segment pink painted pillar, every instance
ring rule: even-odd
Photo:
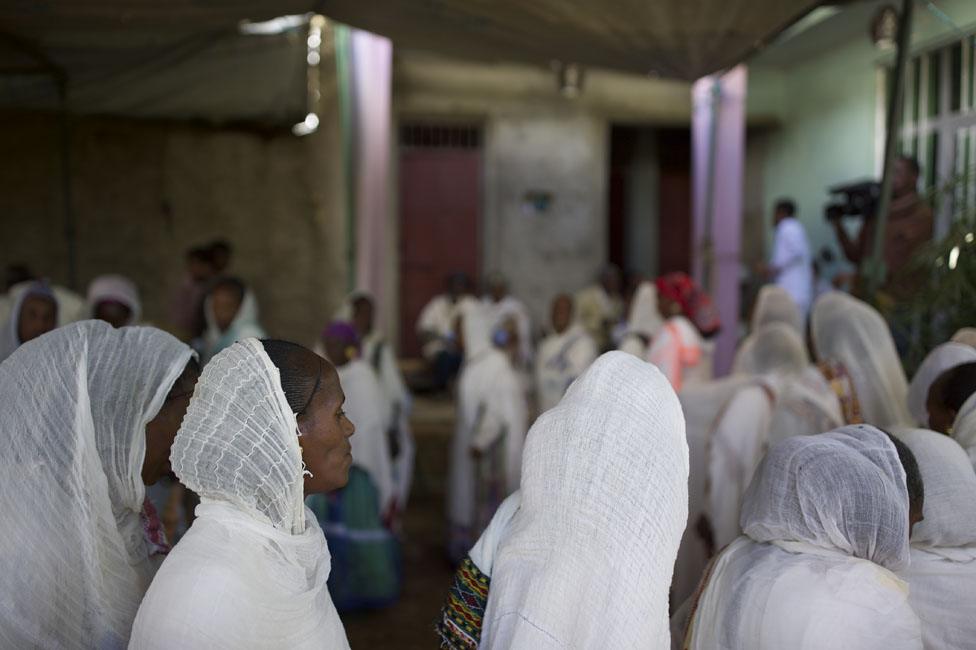
[[[723,328],[717,339],[714,366],[716,377],[726,375],[730,370],[737,340],[739,307],[740,250],[745,157],[745,119],[747,68],[741,64],[724,75],[704,77],[695,82],[692,88],[692,196],[694,214],[692,263],[694,277],[710,290],[721,317]]]
[[[375,297],[375,303],[380,310],[386,303],[384,275],[386,270],[388,218],[391,205],[390,182],[392,114],[391,101],[392,59],[392,42],[388,39],[368,32],[352,29],[351,34],[351,83],[354,111],[354,151],[356,254],[355,282],[357,288],[370,291]]]

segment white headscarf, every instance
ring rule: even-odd
[[[967,453],[976,468],[976,392],[963,403],[958,412],[952,428],[952,436]]]
[[[717,648],[790,649],[863,648],[921,648],[919,622],[907,603],[907,588],[892,572],[908,565],[908,494],[905,475],[893,442],[876,428],[858,425],[815,436],[792,437],[773,446],[762,463],[744,499],[741,523],[745,534],[728,547],[717,559],[697,609],[690,647],[703,650]]]
[[[204,311],[206,326],[206,330],[204,334],[205,352],[203,362],[208,362],[215,355],[235,342],[247,338],[264,338],[266,334],[260,324],[257,301],[253,293],[249,288],[245,288],[241,304],[234,318],[228,328],[222,332],[217,325],[212,305],[212,296],[208,295],[204,301]]]
[[[917,461],[924,485],[924,519],[914,526],[911,539],[912,545],[932,550],[971,547],[976,551],[976,474],[964,450],[952,439],[942,434],[922,429],[898,430],[897,435],[912,451]]]
[[[818,359],[841,362],[849,374],[855,388],[865,422],[883,428],[912,425],[912,417],[907,408],[908,385],[889,328],[879,313],[867,304],[841,292],[830,292],[818,298],[813,307],[811,322],[812,335]]]
[[[912,535],[911,565],[900,574],[910,585],[909,601],[921,620],[923,640],[926,648],[962,649],[971,647],[976,636],[976,620],[973,616],[972,599],[976,582],[976,475],[968,457],[955,441],[941,434],[924,430],[898,431],[898,437],[908,445],[917,459],[925,490],[924,520],[915,525]]]
[[[21,311],[25,300],[31,296],[45,297],[54,302],[57,311],[57,301],[50,287],[44,283],[39,281],[19,284],[19,289],[14,295],[11,302],[11,307],[7,315],[6,321],[0,329],[0,362],[7,358],[18,348],[22,345],[19,332]]]
[[[172,449],[172,467],[182,483],[202,497],[195,522],[164,563],[140,609],[133,631],[131,648],[348,648],[345,634],[327,589],[331,555],[314,516],[303,505],[303,470],[296,419],[282,389],[279,372],[257,339],[245,339],[219,353],[205,368]]]
[[[657,288],[653,282],[642,282],[638,288],[633,298],[628,316],[627,334],[639,334],[649,339],[654,337],[663,325],[664,321],[660,314],[657,297]]]
[[[160,410],[170,390],[192,356],[192,350],[168,334],[151,328],[113,328],[102,322],[88,321],[63,327],[25,344],[0,366],[0,401],[4,406],[0,463],[0,642],[0,647],[100,648],[125,647],[137,608],[153,575],[140,519],[145,493],[141,473],[146,451],[146,425]]]
[[[757,297],[751,320],[750,335],[741,342],[735,356],[732,373],[757,374],[755,355],[755,349],[760,330],[765,326],[773,324],[783,324],[793,329],[802,339],[805,330],[803,316],[792,297],[782,288],[776,285],[765,285],[761,289]]]
[[[781,287],[776,285],[765,285],[759,291],[754,308],[751,321],[751,331],[755,332],[765,325],[773,323],[783,323],[790,326],[802,337],[805,329],[803,315],[796,303],[789,293]]]
[[[909,410],[916,424],[926,428],[929,423],[929,415],[927,407],[927,402],[929,390],[934,382],[945,372],[959,365],[976,361],[976,348],[960,343],[949,342],[936,347],[927,355],[911,380],[908,390],[907,402]]]
[[[664,376],[650,365],[620,351],[604,354],[572,385],[558,406],[542,415],[530,430],[524,454],[520,507],[495,558],[482,634],[482,648],[668,648],[668,589],[678,546],[687,515],[688,454],[679,402]]]
[[[955,342],[976,347],[976,328],[970,327],[963,327],[956,332],[951,339],[952,342]]]
[[[130,311],[130,318],[126,325],[131,325],[139,322],[141,318],[141,304],[137,287],[130,279],[120,275],[103,275],[94,279],[89,286],[88,290],[86,311],[89,318],[94,318],[96,308],[100,302],[107,301],[117,302],[127,307]]]

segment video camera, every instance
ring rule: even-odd
[[[839,201],[828,203],[824,209],[826,220],[832,222],[848,216],[854,216],[869,220],[875,217],[880,197],[881,184],[875,181],[866,180],[834,186],[828,189],[828,193],[832,195],[843,195]]]

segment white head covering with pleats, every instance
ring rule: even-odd
[[[257,339],[240,341],[215,356],[204,370],[172,449],[172,468],[183,484],[202,497],[192,526],[164,563],[141,607],[133,629],[132,648],[348,648],[345,633],[326,586],[331,567],[328,547],[314,515],[303,506],[303,468],[296,420],[283,391],[279,372]]]
[[[852,379],[865,423],[884,428],[911,425],[913,420],[907,406],[908,384],[888,326],[876,309],[849,295],[837,291],[824,294],[814,304],[811,319],[812,337],[818,359],[842,363]]]
[[[934,382],[945,372],[957,366],[968,363],[976,362],[976,348],[961,343],[949,342],[936,347],[927,355],[913,377],[909,385],[907,398],[908,407],[916,425],[928,428],[929,422],[929,415],[927,407],[927,402],[929,390]]]
[[[670,641],[668,622],[668,592],[677,550],[687,514],[688,452],[679,402],[665,377],[654,366],[621,352],[609,352],[598,359],[569,389],[558,406],[542,415],[530,430],[524,452],[520,505],[495,556],[480,646],[488,649],[529,648],[536,650],[555,648],[668,648]]]
[[[724,648],[823,650],[828,648],[891,649],[921,649],[921,628],[908,602],[908,587],[892,573],[909,565],[909,503],[906,477],[893,442],[877,428],[857,424],[820,435],[791,437],[770,448],[744,498],[741,521],[744,533],[718,556],[694,615],[689,646],[698,650]]]
[[[951,438],[931,431],[917,429],[897,432],[898,437],[911,449],[917,461],[924,485],[924,520],[916,524],[912,532],[911,564],[900,574],[910,585],[910,604],[921,619],[925,648],[970,648],[976,636],[976,619],[973,615],[972,599],[976,589],[976,474],[964,450]]]
[[[104,322],[86,321],[61,328],[20,346],[0,367],[0,402],[4,403],[0,433],[0,577],[0,648],[124,648],[139,604],[154,574],[140,520],[145,494],[141,473],[146,451],[146,424],[158,414],[168,393],[192,356],[192,350],[170,335],[151,328],[113,328]]]

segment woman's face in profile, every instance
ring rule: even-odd
[[[299,438],[303,461],[312,476],[304,475],[304,491],[306,495],[333,491],[346,485],[353,460],[349,438],[355,433],[355,427],[342,410],[345,399],[336,371],[331,364],[320,359],[322,378],[319,387],[304,412],[298,416]]]

